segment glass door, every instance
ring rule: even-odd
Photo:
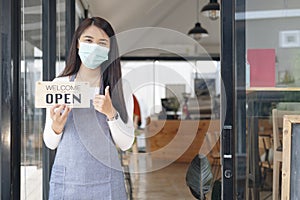
[[[283,145],[282,138],[282,117],[278,113],[297,113],[300,109],[299,103],[300,85],[300,29],[298,24],[300,17],[300,2],[296,0],[270,0],[266,1],[252,0],[244,0],[240,1],[233,1],[231,6],[227,1],[222,4],[222,27],[222,50],[221,71],[225,87],[223,93],[227,98],[222,103],[227,105],[227,110],[223,110],[222,115],[225,119],[222,133],[223,179],[223,199],[281,199],[281,194]],[[233,24],[229,23],[230,19],[232,19]]]
[[[35,108],[34,104],[35,98],[35,82],[43,80],[43,71],[60,73],[64,66],[65,60],[65,37],[66,25],[65,20],[66,8],[66,4],[65,0],[59,0],[55,1],[56,7],[51,15],[56,15],[56,20],[51,21],[52,25],[56,28],[57,32],[54,36],[56,43],[52,44],[56,49],[53,56],[52,66],[45,65],[42,60],[48,58],[46,53],[42,54],[46,48],[42,46],[46,44],[42,39],[46,37],[43,32],[43,16],[50,15],[50,11],[47,10],[47,5],[40,0],[29,1],[27,0],[23,0],[21,5],[21,29],[22,33],[21,42],[21,101],[21,172],[21,199],[47,199],[47,187],[42,187],[48,184],[48,180],[42,177],[50,163],[43,152],[43,141],[44,117],[43,109]],[[42,12],[46,9],[45,13]]]
[[[21,78],[21,123],[21,195],[21,199],[42,199],[42,149],[43,143],[42,134],[43,130],[42,109],[36,109],[34,105],[35,91],[34,92],[35,82],[42,79],[43,62],[42,61],[43,56],[42,51],[42,1],[38,0],[28,2],[24,0],[21,3]]]

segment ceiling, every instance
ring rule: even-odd
[[[213,21],[198,12],[201,8],[209,2],[209,0],[199,0],[199,9],[197,9],[197,0],[108,0],[78,0],[84,7],[88,9],[92,16],[99,16],[108,20],[112,25],[118,35],[127,32],[125,36],[125,40],[129,41],[128,36],[137,44],[144,42],[146,33],[148,36],[148,42],[160,44],[151,49],[152,45],[148,45],[148,48],[141,49],[127,53],[126,55],[137,56],[151,56],[172,55],[172,51],[180,52],[189,56],[198,55],[194,43],[198,44],[187,35],[188,31],[194,27],[197,21],[197,13],[202,27],[208,31],[209,36],[201,39],[199,43],[204,53],[214,54],[219,54],[220,50],[220,19]],[[23,32],[22,39],[25,43],[25,54],[28,56],[34,56],[33,46],[42,49],[42,6],[40,0],[24,0],[22,7],[22,21],[26,22],[21,28]],[[65,52],[65,5],[64,1],[57,1],[57,34],[60,46],[57,50],[59,55],[63,56]],[[145,33],[145,27],[154,27],[165,31],[161,34],[157,33],[154,38],[147,30]],[[139,36],[133,35],[131,31],[137,28],[143,29]],[[130,45],[119,42],[119,46],[126,47]],[[120,54],[123,56],[126,54]]]
[[[173,31],[177,31],[185,35],[186,35],[188,31],[194,27],[197,20],[197,1],[195,0],[139,0],[94,0],[85,0],[83,2],[88,8],[92,16],[99,16],[105,18],[112,24],[117,34],[137,28],[150,27],[159,27],[169,29]],[[210,36],[200,39],[200,45],[209,53],[218,54],[220,50],[220,20],[213,21],[199,13],[199,20],[203,28],[207,30]],[[159,42],[170,45],[183,46],[185,42],[177,38],[174,38],[170,36]],[[208,0],[199,0],[199,10],[210,1]]]
[[[114,28],[116,33],[119,34],[146,27],[154,27],[168,30],[173,33],[164,37],[160,35],[149,41],[159,43],[163,46],[172,46],[173,49],[181,49],[182,52],[186,48],[194,48],[186,38],[193,40],[187,36],[187,32],[193,27],[197,21],[197,0],[106,0],[78,0],[75,2],[81,2],[88,9],[92,16],[100,16],[110,21]],[[33,47],[37,47],[42,50],[41,42],[42,36],[42,11],[41,0],[22,0],[22,22],[26,22],[21,28],[23,32],[22,38],[25,42],[25,54],[29,56],[33,56]],[[246,1],[246,9],[249,14],[253,14],[253,20],[262,19],[266,18],[265,10],[271,10],[280,11],[283,19],[287,14],[287,10],[299,13],[299,0],[267,0],[265,1],[257,0]],[[199,20],[200,24],[208,31],[209,36],[201,39],[199,43],[205,51],[211,54],[220,54],[220,19],[213,21],[198,12]],[[65,51],[64,36],[65,38],[65,0],[61,0],[57,2],[57,24],[58,22],[57,31],[60,48],[58,48],[58,54],[63,56]],[[208,0],[199,0],[199,10],[210,1]],[[143,50],[141,54],[146,57],[154,51]],[[181,33],[181,37],[174,37],[173,32]],[[137,42],[142,42],[146,38],[141,36]],[[260,13],[255,11],[264,11]]]

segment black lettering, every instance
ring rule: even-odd
[[[51,94],[47,94],[46,97],[46,103],[48,104],[52,104],[53,102],[53,95]]]
[[[61,94],[55,94],[55,103],[57,104],[60,99],[62,99],[63,95]]]
[[[69,102],[70,98],[70,94],[65,94],[65,103],[67,104],[71,104],[70,100]]]
[[[74,93],[73,95],[73,104],[75,104],[75,100],[79,103],[81,103],[81,95],[80,93],[77,97]]]

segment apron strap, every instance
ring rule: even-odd
[[[71,74],[70,81],[71,82],[73,82],[75,80],[77,73],[76,73],[72,75]]]

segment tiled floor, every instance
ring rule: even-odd
[[[42,168],[34,166],[21,166],[21,200],[41,200],[42,198]]]
[[[133,178],[133,196],[135,200],[149,200],[153,199],[158,200],[182,199],[183,200],[194,199],[185,183],[185,175],[188,165],[186,164],[174,163],[164,168],[153,172],[139,174],[137,179]]]
[[[133,189],[133,199],[136,200],[193,200],[195,199],[191,194],[185,182],[185,175],[188,167],[188,163],[173,163],[168,166],[164,168],[152,172],[142,173],[137,176],[132,175]],[[31,200],[40,200],[42,196],[42,177],[42,169],[31,166],[25,167],[21,167],[21,180],[22,184],[21,189],[21,193],[22,199]],[[272,200],[271,191],[264,191],[260,193],[261,200]],[[148,164],[140,159],[139,167],[144,168]],[[210,193],[207,194],[207,199],[210,200]]]
[[[133,199],[136,200],[196,200],[191,194],[188,187],[186,185],[185,180],[185,176],[188,165],[187,163],[172,163],[172,164],[162,169],[152,172],[145,173],[139,174],[137,178],[134,178],[134,175],[132,175],[133,189]],[[272,200],[272,191],[260,191],[260,200]],[[211,200],[211,190],[206,196],[207,200]]]

